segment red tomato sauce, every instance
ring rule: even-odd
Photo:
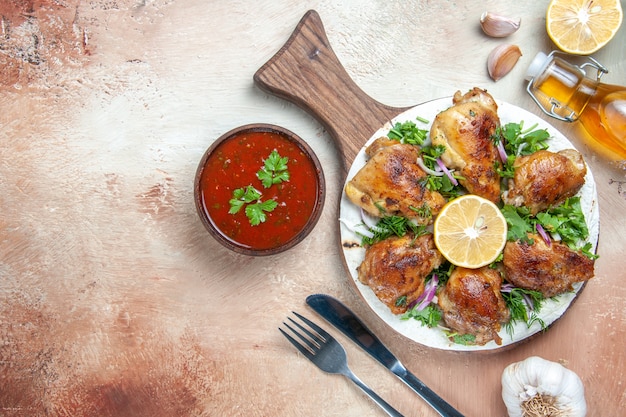
[[[303,229],[316,206],[319,191],[317,181],[318,175],[314,164],[303,150],[295,143],[279,133],[262,132],[242,132],[219,144],[208,159],[201,175],[200,185],[204,209],[210,220],[223,236],[242,246],[260,250],[268,249],[280,246],[293,238]],[[273,211],[266,213],[266,221],[254,226],[250,222],[243,207],[237,214],[229,214],[230,203],[235,189],[247,187],[251,185],[261,192],[261,201],[273,199],[279,204]],[[289,181],[273,185],[269,188],[264,188],[256,173],[264,166],[264,162],[273,150],[277,150],[281,157],[288,157],[287,168],[290,175]]]

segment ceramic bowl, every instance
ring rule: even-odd
[[[204,154],[197,169],[194,186],[195,205],[201,221],[212,237],[225,247],[236,252],[253,256],[273,255],[290,249],[303,240],[314,228],[322,212],[325,196],[325,181],[321,164],[310,146],[296,134],[279,126],[267,124],[250,124],[232,129],[217,139]]]

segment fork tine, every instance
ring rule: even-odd
[[[321,338],[308,330],[301,325],[290,318],[288,319],[310,337],[308,338],[300,333],[295,329],[288,324],[284,322],[282,323],[303,342],[308,346],[310,352],[313,354],[319,350],[321,346],[320,342]]]
[[[305,317],[301,315],[296,312],[293,312],[295,315],[308,325],[320,335],[326,341],[333,338],[329,334],[320,327]]]
[[[306,347],[300,343],[281,328],[278,328],[279,330],[292,344],[295,347],[306,357],[310,359],[314,358],[313,357],[313,353]],[[288,324],[287,327],[289,327]]]
[[[306,328],[301,324],[289,317],[288,319],[295,325],[305,333],[316,345],[311,347],[315,349],[321,347],[322,344],[325,343],[327,339],[326,339],[320,335],[312,332],[311,329]],[[302,339],[302,336],[298,334],[298,337],[299,335]],[[295,332],[293,328],[291,330]]]

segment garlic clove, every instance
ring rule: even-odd
[[[492,50],[488,57],[487,64],[489,75],[496,82],[510,72],[516,64],[519,59],[522,55],[520,48],[516,45],[506,44],[498,46]]]
[[[509,36],[518,30],[521,24],[521,18],[511,18],[501,15],[489,12],[486,12],[481,15],[480,22],[482,28],[485,34],[492,37],[497,37],[499,38]]]

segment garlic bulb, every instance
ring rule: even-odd
[[[481,26],[485,34],[492,37],[505,37],[510,35],[517,31],[521,24],[521,18],[511,18],[493,13],[490,12],[486,12],[481,15],[480,22]]]
[[[505,368],[502,377],[502,397],[507,409],[509,417],[543,417],[547,416],[560,417],[584,417],[586,413],[586,404],[584,394],[584,386],[577,374],[557,363],[534,356],[519,362],[511,364]]]
[[[510,72],[522,55],[520,48],[516,45],[504,44],[494,48],[489,55],[487,61],[487,66],[490,77],[496,82]]]

